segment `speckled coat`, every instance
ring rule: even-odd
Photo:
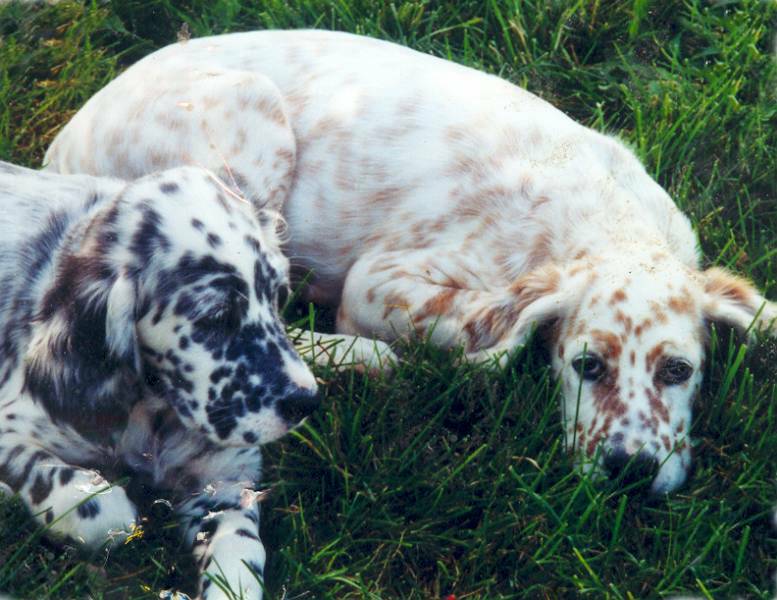
[[[463,346],[469,359],[488,359],[522,346],[533,327],[549,324],[553,367],[563,387],[562,413],[569,447],[578,449],[585,462],[614,476],[633,460],[646,466],[655,492],[671,491],[684,482],[690,463],[691,404],[702,377],[707,322],[719,320],[746,328],[772,329],[777,309],[745,281],[716,268],[701,271],[695,236],[687,219],[629,149],[616,139],[583,127],[546,102],[504,80],[393,44],[350,34],[316,31],[267,31],[194,39],[169,46],[142,60],[93,97],[55,139],[46,157],[46,169],[132,176],[174,164],[203,164],[259,205],[281,209],[289,225],[288,255],[299,270],[312,271],[307,292],[312,300],[338,306],[337,330],[391,341],[401,336],[426,336],[442,347]]]

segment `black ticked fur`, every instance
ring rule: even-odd
[[[25,366],[25,388],[57,419],[81,418],[84,413],[97,414],[103,410],[126,412],[135,400],[140,397],[139,374],[139,352],[134,335],[135,310],[125,314],[114,314],[109,310],[111,298],[117,294],[127,294],[128,290],[118,289],[119,285],[134,287],[127,279],[119,276],[118,269],[110,264],[104,254],[66,253],[58,262],[53,283],[46,291],[33,322],[32,342]],[[106,218],[98,218],[89,225],[90,233],[105,252],[106,240],[115,240],[116,236],[108,234],[104,229],[112,227],[111,211]],[[129,293],[129,303],[134,306],[136,293],[133,288]]]

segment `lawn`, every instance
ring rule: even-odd
[[[475,366],[458,366],[453,356],[422,343],[402,348],[404,359],[391,378],[377,379],[320,368],[316,374],[325,382],[323,407],[300,431],[267,448],[262,534],[269,554],[266,576],[270,598],[521,598],[649,598],[685,594],[706,598],[772,598],[777,560],[777,534],[770,520],[777,493],[777,343],[765,340],[745,346],[730,330],[716,330],[693,426],[696,468],[686,486],[668,498],[652,499],[580,476],[564,449],[557,388],[538,342],[521,351],[500,375]],[[502,76],[537,93],[583,123],[626,139],[698,228],[707,263],[725,266],[752,278],[771,299],[777,298],[777,71],[775,56],[777,4],[765,1],[519,0],[384,2],[380,0],[198,0],[149,2],[119,1],[4,4],[0,7],[0,159],[37,167],[54,135],[89,97],[129,64],[183,34],[195,36],[250,29],[310,27],[345,30],[388,39]],[[146,535],[110,552],[89,554],[44,540],[19,502],[6,496],[0,503],[0,590],[18,598],[157,598],[161,589],[179,588],[192,593],[192,567],[163,504],[154,506]],[[295,304],[288,311],[289,321],[305,316],[309,307]],[[318,310],[317,320],[330,323],[333,315]]]

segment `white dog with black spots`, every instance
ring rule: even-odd
[[[277,312],[278,291],[288,280],[288,259],[281,253],[276,231],[281,217],[234,197],[209,171],[185,166],[132,181],[41,173],[0,162],[0,476],[0,481],[18,493],[38,521],[54,536],[66,536],[93,547],[126,537],[139,524],[137,509],[122,487],[111,482],[113,471],[129,472],[145,485],[171,493],[187,546],[191,547],[202,574],[199,593],[208,599],[228,597],[212,578],[225,578],[229,586],[249,598],[261,598],[265,552],[259,537],[259,510],[255,491],[261,476],[260,446],[284,435],[318,406],[316,381],[287,338]]]

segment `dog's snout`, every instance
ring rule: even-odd
[[[641,451],[635,454],[628,454],[623,446],[619,445],[607,451],[604,460],[604,466],[611,479],[619,479],[623,485],[629,485],[641,482],[648,487],[659,472],[659,460],[647,451]]]
[[[320,404],[319,394],[313,390],[300,388],[283,399],[279,402],[278,409],[282,417],[289,423],[293,425],[298,423],[311,414]]]

